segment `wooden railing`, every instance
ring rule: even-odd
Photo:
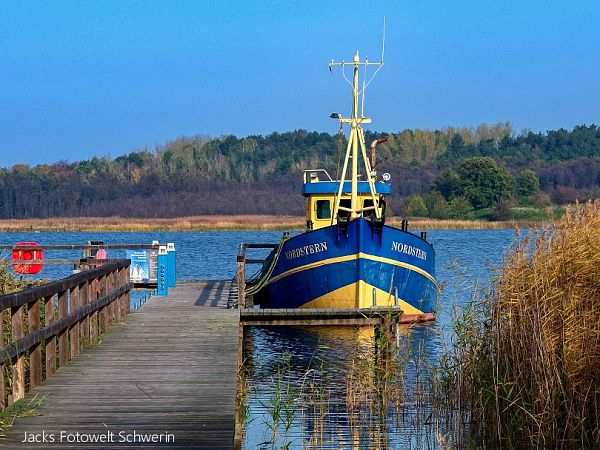
[[[2,408],[24,397],[26,392],[41,384],[43,380],[49,377],[80,353],[83,344],[96,342],[99,336],[107,330],[110,325],[122,319],[130,310],[129,259],[119,260],[104,260],[102,266],[88,269],[60,280],[14,293],[0,296],[0,404]]]

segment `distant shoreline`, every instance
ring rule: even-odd
[[[298,216],[238,215],[239,216],[208,215],[172,218],[135,218],[113,217],[87,217],[4,220],[0,220],[0,232],[134,232],[159,231],[303,231],[305,227],[305,218]],[[422,218],[409,219],[410,229],[425,230],[458,229],[505,229],[547,226],[550,222],[512,221],[493,222],[489,221],[453,220],[442,220]],[[392,226],[400,227],[401,217],[393,217],[388,219],[386,223]]]

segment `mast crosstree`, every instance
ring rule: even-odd
[[[328,65],[331,71],[334,66],[341,66],[344,78],[352,85],[353,100],[351,117],[343,117],[337,113],[332,114],[331,117],[339,120],[340,124],[349,123],[351,127],[341,176],[339,182],[339,188],[335,199],[332,217],[332,225],[337,220],[340,211],[349,213],[351,219],[361,217],[365,211],[373,211],[378,220],[382,215],[382,208],[378,201],[374,183],[376,176],[367,157],[364,134],[361,124],[370,124],[372,119],[364,117],[364,96],[367,87],[384,64],[383,59],[379,62],[369,62],[367,58],[361,62],[358,51],[351,62],[332,62]],[[361,160],[369,186],[373,206],[365,206],[360,204],[358,195],[359,159]],[[350,161],[351,197],[350,209],[340,205]],[[368,83],[363,80],[363,88],[359,90],[359,66],[364,66],[365,72],[368,66],[378,66]],[[346,77],[344,71],[345,66],[353,66],[353,79],[351,83]],[[359,114],[359,98],[362,93],[362,107]]]

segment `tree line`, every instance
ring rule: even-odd
[[[144,148],[116,158],[96,157],[82,161],[45,164],[32,167],[22,164],[0,169],[0,218],[114,215],[134,217],[168,217],[209,214],[282,214],[303,215],[304,207],[300,194],[303,169],[324,168],[333,176],[338,172],[347,142],[343,135],[298,130],[265,136],[225,136],[213,139],[203,136],[177,139],[152,149]],[[473,185],[469,188],[461,178],[461,163],[478,158],[494,163],[511,177],[512,195],[516,196],[516,179],[524,173],[536,179],[545,201],[564,203],[598,196],[600,192],[600,129],[594,125],[537,133],[526,130],[516,134],[509,122],[468,128],[447,128],[440,130],[404,130],[398,133],[365,132],[367,142],[386,135],[389,141],[378,147],[378,171],[391,173],[395,195],[387,203],[393,212],[399,213],[417,196],[440,195],[448,205],[453,202],[456,208],[483,208],[474,191],[484,189]],[[455,181],[458,176],[459,183],[451,193],[444,191],[443,182]]]

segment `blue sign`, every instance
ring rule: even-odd
[[[143,283],[149,283],[149,262],[148,255],[146,250],[126,250],[126,257],[131,260],[130,271],[130,279],[132,282]]]

